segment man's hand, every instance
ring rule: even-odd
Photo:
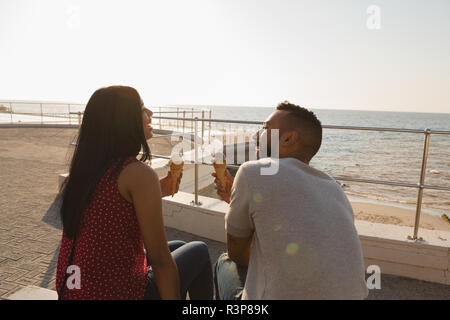
[[[168,174],[165,178],[164,178],[160,180],[161,192],[161,196],[163,197],[167,196],[172,195],[172,178],[170,170]],[[178,179],[175,192],[176,193],[178,192],[180,183],[183,173],[181,173]]]
[[[226,188],[224,189],[220,181],[217,177],[216,173],[214,171],[211,175],[215,178],[214,182],[217,193],[225,202],[230,203],[231,191],[231,189],[234,179],[231,175],[228,170],[225,171],[226,175]]]

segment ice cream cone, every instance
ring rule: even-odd
[[[224,160],[220,163],[213,162],[213,164],[217,177],[220,181],[223,188],[226,189],[226,161]]]
[[[172,185],[171,189],[172,197],[176,192],[178,179],[181,174],[183,170],[184,161],[179,164],[176,164],[170,160],[169,163],[172,180]]]

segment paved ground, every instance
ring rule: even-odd
[[[69,144],[77,131],[72,129],[10,129],[0,128],[0,260],[0,297],[4,297],[24,286],[31,284],[51,288],[55,287],[55,270],[58,248],[61,232],[41,221],[57,192],[57,178],[59,173],[63,173],[66,169],[70,151]]]
[[[0,298],[4,298],[27,285],[34,285],[55,290],[55,272],[61,231],[42,221],[44,215],[50,207],[57,193],[57,178],[59,173],[66,172],[71,149],[68,145],[73,140],[76,130],[70,129],[36,129],[0,128],[0,293]],[[382,275],[382,290],[371,290],[369,299],[450,299],[450,286],[442,285],[387,275]],[[208,244],[212,262],[216,261],[217,257],[226,250],[224,244],[199,237],[172,229],[166,228],[169,241],[177,239],[186,241],[201,240]]]

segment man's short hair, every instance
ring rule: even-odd
[[[301,147],[301,151],[308,161],[311,160],[320,148],[322,140],[322,125],[313,112],[304,108],[286,101],[279,104],[276,109],[289,112],[286,116],[282,118],[282,128],[280,128],[280,136],[283,132],[283,130],[289,130],[298,129],[300,134]]]

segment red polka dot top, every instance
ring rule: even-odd
[[[148,282],[146,274],[148,270],[142,237],[133,204],[129,203],[120,195],[117,182],[120,172],[129,164],[138,160],[134,156],[130,156],[125,161],[117,174],[107,179],[115,166],[111,167],[101,179],[94,192],[92,200],[83,213],[79,232],[71,265],[79,267],[79,279],[80,289],[72,286],[72,290],[65,286],[61,299],[143,299],[146,286]],[[63,231],[57,267],[56,288],[60,290],[63,282],[72,248],[72,240],[67,239]],[[76,284],[75,274],[73,270],[69,274],[68,282]]]

